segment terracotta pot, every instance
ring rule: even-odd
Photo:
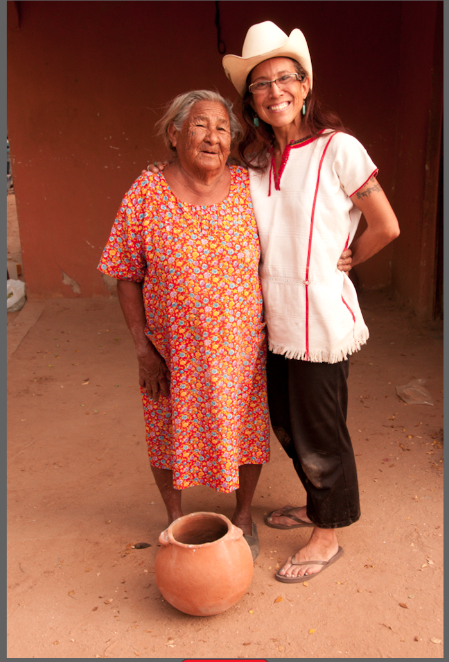
[[[246,592],[251,582],[253,571],[253,562],[251,552],[240,528],[234,526],[229,519],[222,515],[208,512],[199,512],[184,516],[174,521],[159,537],[160,546],[155,561],[155,576],[157,585],[164,598],[173,606],[186,614],[202,616],[214,615],[223,612],[235,604]]]

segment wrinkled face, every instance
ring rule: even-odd
[[[281,127],[292,123],[300,124],[302,106],[309,89],[309,81],[307,77],[302,81],[294,80],[282,89],[276,83],[272,83],[270,87],[261,94],[252,94],[252,105],[260,119],[274,127]],[[279,57],[267,60],[256,66],[251,73],[251,83],[264,80],[270,81],[280,77],[286,73],[296,73],[292,59]]]
[[[176,131],[173,125],[169,126],[168,133],[172,144],[176,149],[179,160],[182,166],[189,170],[200,170],[211,171],[224,169],[231,149],[231,136],[229,115],[226,109],[218,102],[204,101],[199,101],[192,108],[180,131]]]

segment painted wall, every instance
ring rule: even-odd
[[[442,219],[437,218],[442,209],[437,209],[442,141],[443,89],[443,3],[403,2],[400,54],[399,104],[396,137],[395,210],[400,221],[401,235],[394,245],[392,269],[392,279],[395,290],[401,301],[411,306],[420,318],[432,318],[435,306],[436,278],[442,279],[442,273],[437,273],[437,248],[442,239]]]
[[[164,154],[161,142],[153,137],[153,126],[166,102],[178,93],[197,88],[215,88],[234,101],[238,95],[223,73],[217,45],[214,2],[8,2],[8,127],[23,254],[24,273],[30,296],[79,296],[106,295],[110,294],[96,267],[122,196],[147,164]],[[299,26],[306,35],[313,60],[315,88],[327,105],[337,111],[367,149],[379,169],[379,180],[397,212],[402,227],[404,223],[399,210],[410,216],[405,200],[407,186],[399,161],[410,128],[422,147],[426,143],[428,128],[425,118],[398,133],[398,118],[411,101],[413,75],[408,64],[409,50],[420,63],[420,74],[429,77],[429,42],[432,54],[437,2],[248,2],[220,1],[221,35],[228,53],[240,54],[246,32],[251,24],[271,19],[287,33]],[[392,283],[407,290],[407,273],[415,268],[408,256],[420,241],[407,232],[392,245],[357,269],[363,288],[379,288]],[[417,93],[420,114],[433,95]],[[64,274],[77,283],[80,295],[63,282]],[[418,179],[424,172],[424,162],[410,166]],[[412,37],[424,21],[427,28],[419,41]],[[404,5],[414,5],[417,13],[405,12],[407,21],[404,29]],[[401,268],[391,267],[399,251]],[[423,202],[423,192],[416,190],[417,205]]]

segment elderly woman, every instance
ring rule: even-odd
[[[269,425],[265,376],[266,342],[258,268],[260,255],[257,229],[250,200],[248,176],[245,169],[227,164],[231,149],[241,135],[241,129],[229,102],[214,92],[199,90],[175,97],[158,125],[175,159],[157,176],[141,175],[125,195],[100,262],[99,270],[118,280],[118,297],[136,348],[150,465],[168,513],[169,523],[182,515],[181,489],[201,484],[226,493],[236,491],[236,506],[231,522],[241,528],[255,558],[259,549],[256,528],[251,518],[251,502],[262,465],[269,460]]]
[[[348,356],[359,349],[369,337],[351,280],[335,267],[341,251],[351,245],[353,264],[360,264],[399,235],[397,219],[376,178],[377,169],[362,145],[346,131],[336,116],[321,109],[313,90],[312,66],[306,41],[300,29],[293,30],[289,37],[270,21],[250,27],[244,42],[242,56],[228,55],[223,58],[224,70],[241,96],[246,130],[239,152],[250,173],[250,187],[261,243],[261,277],[269,343],[267,364],[269,408],[272,425],[289,456],[307,494],[307,506],[281,508],[270,513],[265,520],[267,525],[279,529],[314,527],[309,542],[288,559],[276,575],[277,580],[288,583],[301,582],[315,576],[341,557],[343,550],[338,544],[336,530],[356,522],[360,516],[358,485],[354,454],[346,423]],[[366,217],[367,229],[352,243],[361,213]]]

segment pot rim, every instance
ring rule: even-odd
[[[173,521],[166,530],[161,533],[160,539],[166,537],[167,542],[181,547],[190,549],[195,548],[203,548],[211,546],[221,542],[224,540],[236,540],[243,536],[243,530],[233,524],[224,514],[207,511],[198,511],[180,517]],[[228,529],[226,533],[221,537],[211,542],[196,544],[182,543],[175,538],[173,534],[173,528],[178,521],[205,515],[211,517],[220,519],[227,525]]]

